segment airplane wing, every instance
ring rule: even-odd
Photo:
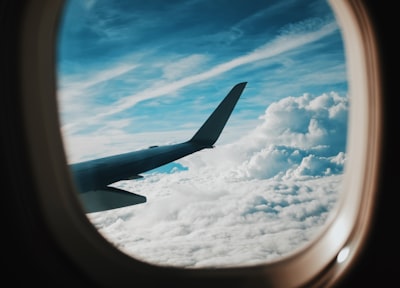
[[[247,82],[236,84],[224,99],[190,140],[182,143],[162,146],[152,146],[147,149],[122,154],[69,165],[70,166],[73,178],[80,193],[80,199],[87,213],[102,211],[138,204],[146,202],[146,197],[113,187],[107,186],[118,181],[138,178],[142,177],[139,174],[153,169],[181,158],[185,156],[206,148],[212,148],[222,131],[247,83]]]

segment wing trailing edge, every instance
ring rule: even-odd
[[[113,187],[107,186],[100,190],[92,190],[85,193],[80,194],[80,198],[84,205],[86,213],[98,212],[108,210],[139,204],[146,202],[146,197],[144,196],[133,193]]]

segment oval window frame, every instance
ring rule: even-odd
[[[351,100],[348,135],[348,152],[349,158],[345,168],[343,190],[338,208],[317,238],[301,249],[271,263],[251,267],[189,270],[177,268],[155,266],[141,262],[121,252],[101,236],[86,216],[77,199],[75,189],[67,163],[60,131],[56,92],[55,51],[56,36],[59,18],[63,7],[63,0],[39,0],[29,2],[21,29],[20,52],[21,89],[25,119],[26,137],[38,192],[37,198],[40,204],[46,222],[59,245],[79,268],[100,284],[115,287],[124,286],[138,278],[143,279],[157,277],[177,281],[196,281],[203,278],[212,281],[227,279],[236,279],[267,284],[272,287],[295,287],[311,283],[315,285],[331,283],[341,277],[349,266],[358,256],[366,240],[373,214],[378,176],[382,120],[381,115],[382,102],[378,56],[378,49],[372,25],[362,1],[329,1],[340,24],[343,33],[348,64],[349,87]],[[349,250],[344,260],[337,261],[344,248]]]

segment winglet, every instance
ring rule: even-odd
[[[189,141],[190,142],[206,146],[207,147],[212,147],[219,137],[237,102],[245,87],[248,82],[243,82],[234,86],[225,98],[214,111],[204,123],[196,133]]]

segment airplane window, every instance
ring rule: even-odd
[[[57,47],[58,100],[62,134],[66,152],[79,197],[88,218],[104,237],[126,254],[152,264],[190,268],[248,266],[274,261],[302,248],[315,239],[332,217],[338,202],[345,169],[349,103],[347,69],[342,34],[329,3],[323,0],[281,1],[173,1],[88,1],[67,0],[61,18]]]

